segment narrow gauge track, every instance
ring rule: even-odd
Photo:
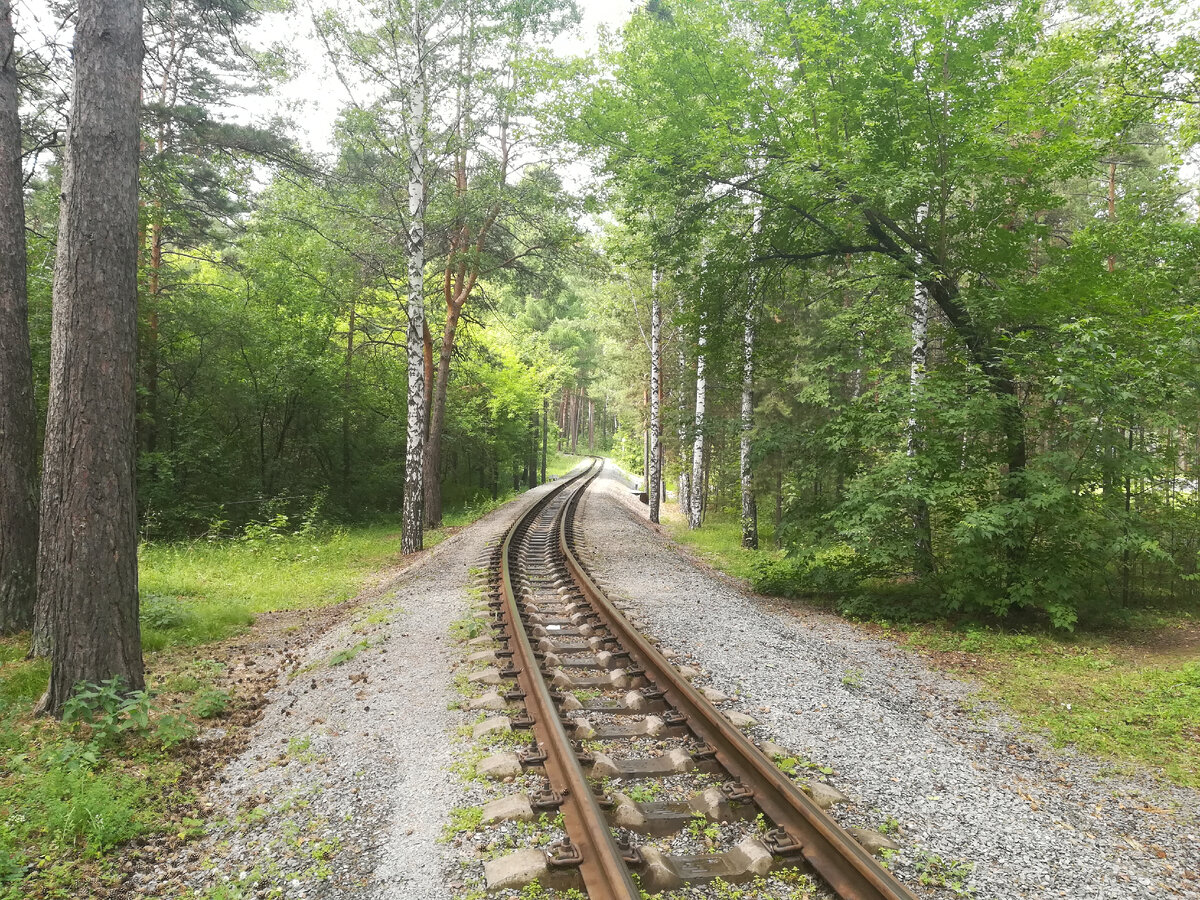
[[[632,625],[591,579],[575,554],[574,513],[582,496],[604,465],[595,458],[586,470],[553,489],[512,525],[493,554],[488,594],[502,648],[495,655],[511,662],[500,674],[518,682],[505,698],[525,703],[525,712],[512,721],[512,727],[532,729],[534,741],[520,759],[521,767],[544,769],[550,787],[530,798],[532,809],[561,811],[567,838],[547,850],[547,870],[565,875],[575,872],[591,900],[637,900],[641,895],[630,873],[636,872],[643,888],[653,892],[722,878],[733,883],[766,874],[774,865],[807,862],[842,900],[915,900],[914,896],[784,774]],[[675,835],[697,820],[708,823],[744,823],[734,846],[693,855],[666,854],[638,837]],[[675,800],[636,802],[608,785],[678,784],[700,774],[693,791]],[[760,813],[776,827],[764,834],[747,825]],[[638,747],[672,749],[638,757]]]

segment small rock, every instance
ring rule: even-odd
[[[848,831],[861,846],[873,855],[878,855],[884,850],[900,850],[899,846],[887,837],[875,831],[851,826]]]

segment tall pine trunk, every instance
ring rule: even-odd
[[[414,3],[412,9],[412,26],[414,70],[406,126],[409,156],[409,219],[406,232],[406,249],[408,281],[406,349],[408,366],[406,463],[402,517],[402,552],[412,553],[423,549],[423,485],[426,418],[426,397],[424,343],[425,318],[424,292],[426,182],[426,86],[424,33],[419,4]]]
[[[450,365],[461,310],[460,306],[449,306],[439,356],[428,431],[428,442],[424,457],[424,510],[425,524],[431,528],[441,527],[442,519],[442,503],[440,487],[440,467]]]
[[[654,523],[660,523],[660,498],[662,478],[661,453],[662,436],[661,425],[661,302],[659,294],[659,271],[654,267],[651,278],[651,338],[650,371],[650,466],[648,489],[649,503],[649,520]]]
[[[540,483],[545,483],[547,479],[547,461],[548,439],[548,421],[549,399],[544,397],[542,408],[542,427],[541,448],[540,471]]]
[[[700,527],[703,515],[704,485],[704,435],[707,391],[706,368],[706,327],[702,318],[698,339],[695,412],[695,430],[692,457],[692,466],[688,512],[689,527],[694,530]]]
[[[0,634],[24,630],[32,625],[36,591],[37,551],[36,445],[36,418],[26,294],[26,256],[20,126],[14,36],[10,0],[0,0],[0,235],[4,236],[0,244]]]
[[[135,495],[139,116],[142,56],[142,4],[136,0],[81,0],[78,7],[73,53],[75,66],[62,191],[54,283],[49,403],[44,451],[37,608],[41,648],[51,654],[50,684],[40,709],[58,715],[77,684],[118,678],[124,691],[145,688],[139,624],[136,499]]]

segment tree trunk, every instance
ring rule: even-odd
[[[342,391],[341,453],[343,502],[349,506],[350,496],[351,449],[350,443],[351,423],[351,408],[352,370],[356,321],[356,295],[351,293],[349,311],[348,332],[346,346]]]
[[[681,512],[686,518],[690,518],[691,503],[689,486],[690,480],[689,461],[687,457],[687,399],[685,390],[687,366],[684,337],[681,333],[679,337],[678,354],[679,385],[677,393],[678,431],[678,449],[680,470],[678,479],[677,502]]]
[[[929,294],[919,277],[914,280],[912,310],[910,380],[910,408],[907,426],[907,444],[906,453],[910,464],[908,479],[910,486],[915,478],[913,473],[922,447],[921,429],[918,418],[918,405],[925,378],[928,347],[928,325],[930,309]],[[913,528],[914,573],[923,577],[933,573],[934,565],[928,504],[924,497],[914,497],[910,502],[910,515]],[[918,221],[924,220],[925,212],[923,207],[918,213]],[[918,266],[923,262],[919,252],[916,256]]]
[[[37,553],[36,442],[36,414],[27,309],[25,228],[21,158],[21,141],[14,33],[9,0],[0,0],[0,234],[7,236],[0,246],[0,465],[0,635],[25,630],[32,626],[36,592]]]
[[[594,400],[589,397],[588,404],[588,443],[589,453],[595,453],[594,412]]]
[[[741,403],[740,456],[742,547],[750,549],[758,549],[757,509],[754,491],[751,457],[752,446],[751,433],[753,426],[754,349],[757,306],[755,297],[756,286],[751,283],[751,294],[745,315],[743,343],[743,377]]]
[[[542,430],[541,463],[540,482],[544,484],[547,479],[547,459],[548,437],[548,409],[549,403],[548,398],[543,398],[542,417]]]
[[[447,308],[447,315],[438,362],[428,434],[428,441],[424,458],[424,514],[426,526],[432,528],[440,527],[442,520],[442,507],[440,485],[440,464],[450,364],[459,319],[462,307],[451,303]]]
[[[659,272],[657,267],[652,270],[651,285],[651,342],[650,365],[650,453],[651,461],[648,488],[650,521],[658,524],[660,520],[660,488],[662,481],[661,450],[661,303],[659,292]]]
[[[690,529],[700,528],[703,513],[704,479],[704,435],[707,386],[706,377],[706,328],[702,319],[698,340],[695,413],[694,421],[695,431],[693,446],[688,521]]]
[[[50,684],[39,709],[58,715],[78,683],[118,679],[125,692],[145,688],[139,621],[135,471],[137,446],[136,413],[139,117],[142,55],[142,5],[136,0],[81,0],[77,12],[73,54],[75,67],[62,190],[54,284],[49,403],[45,440],[39,556],[37,616],[51,660]]]
[[[409,154],[409,219],[406,232],[406,251],[408,275],[407,322],[406,342],[408,374],[406,463],[402,518],[402,552],[412,553],[423,549],[423,485],[426,412],[424,341],[425,318],[424,289],[426,184],[426,74],[424,68],[424,26],[420,19],[420,5],[412,5],[412,23],[414,78],[408,101],[406,129]]]
[[[538,486],[538,450],[540,426],[539,415],[536,409],[531,415],[529,436],[528,451],[526,455],[527,483],[528,488],[532,489]]]

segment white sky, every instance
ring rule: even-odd
[[[296,122],[301,140],[318,153],[332,150],[333,127],[338,113],[348,99],[343,87],[330,70],[321,45],[313,35],[309,5],[302,0],[299,11],[286,14],[273,14],[266,17],[254,34],[255,43],[266,45],[282,43],[296,50],[308,63],[307,70],[296,79],[278,89],[268,98],[253,98],[242,104],[249,118],[292,110],[291,116]],[[580,27],[556,40],[553,47],[564,55],[579,55],[598,48],[600,27],[618,28],[630,18],[637,0],[576,0],[584,18]],[[323,6],[322,0],[315,0],[313,6]]]

